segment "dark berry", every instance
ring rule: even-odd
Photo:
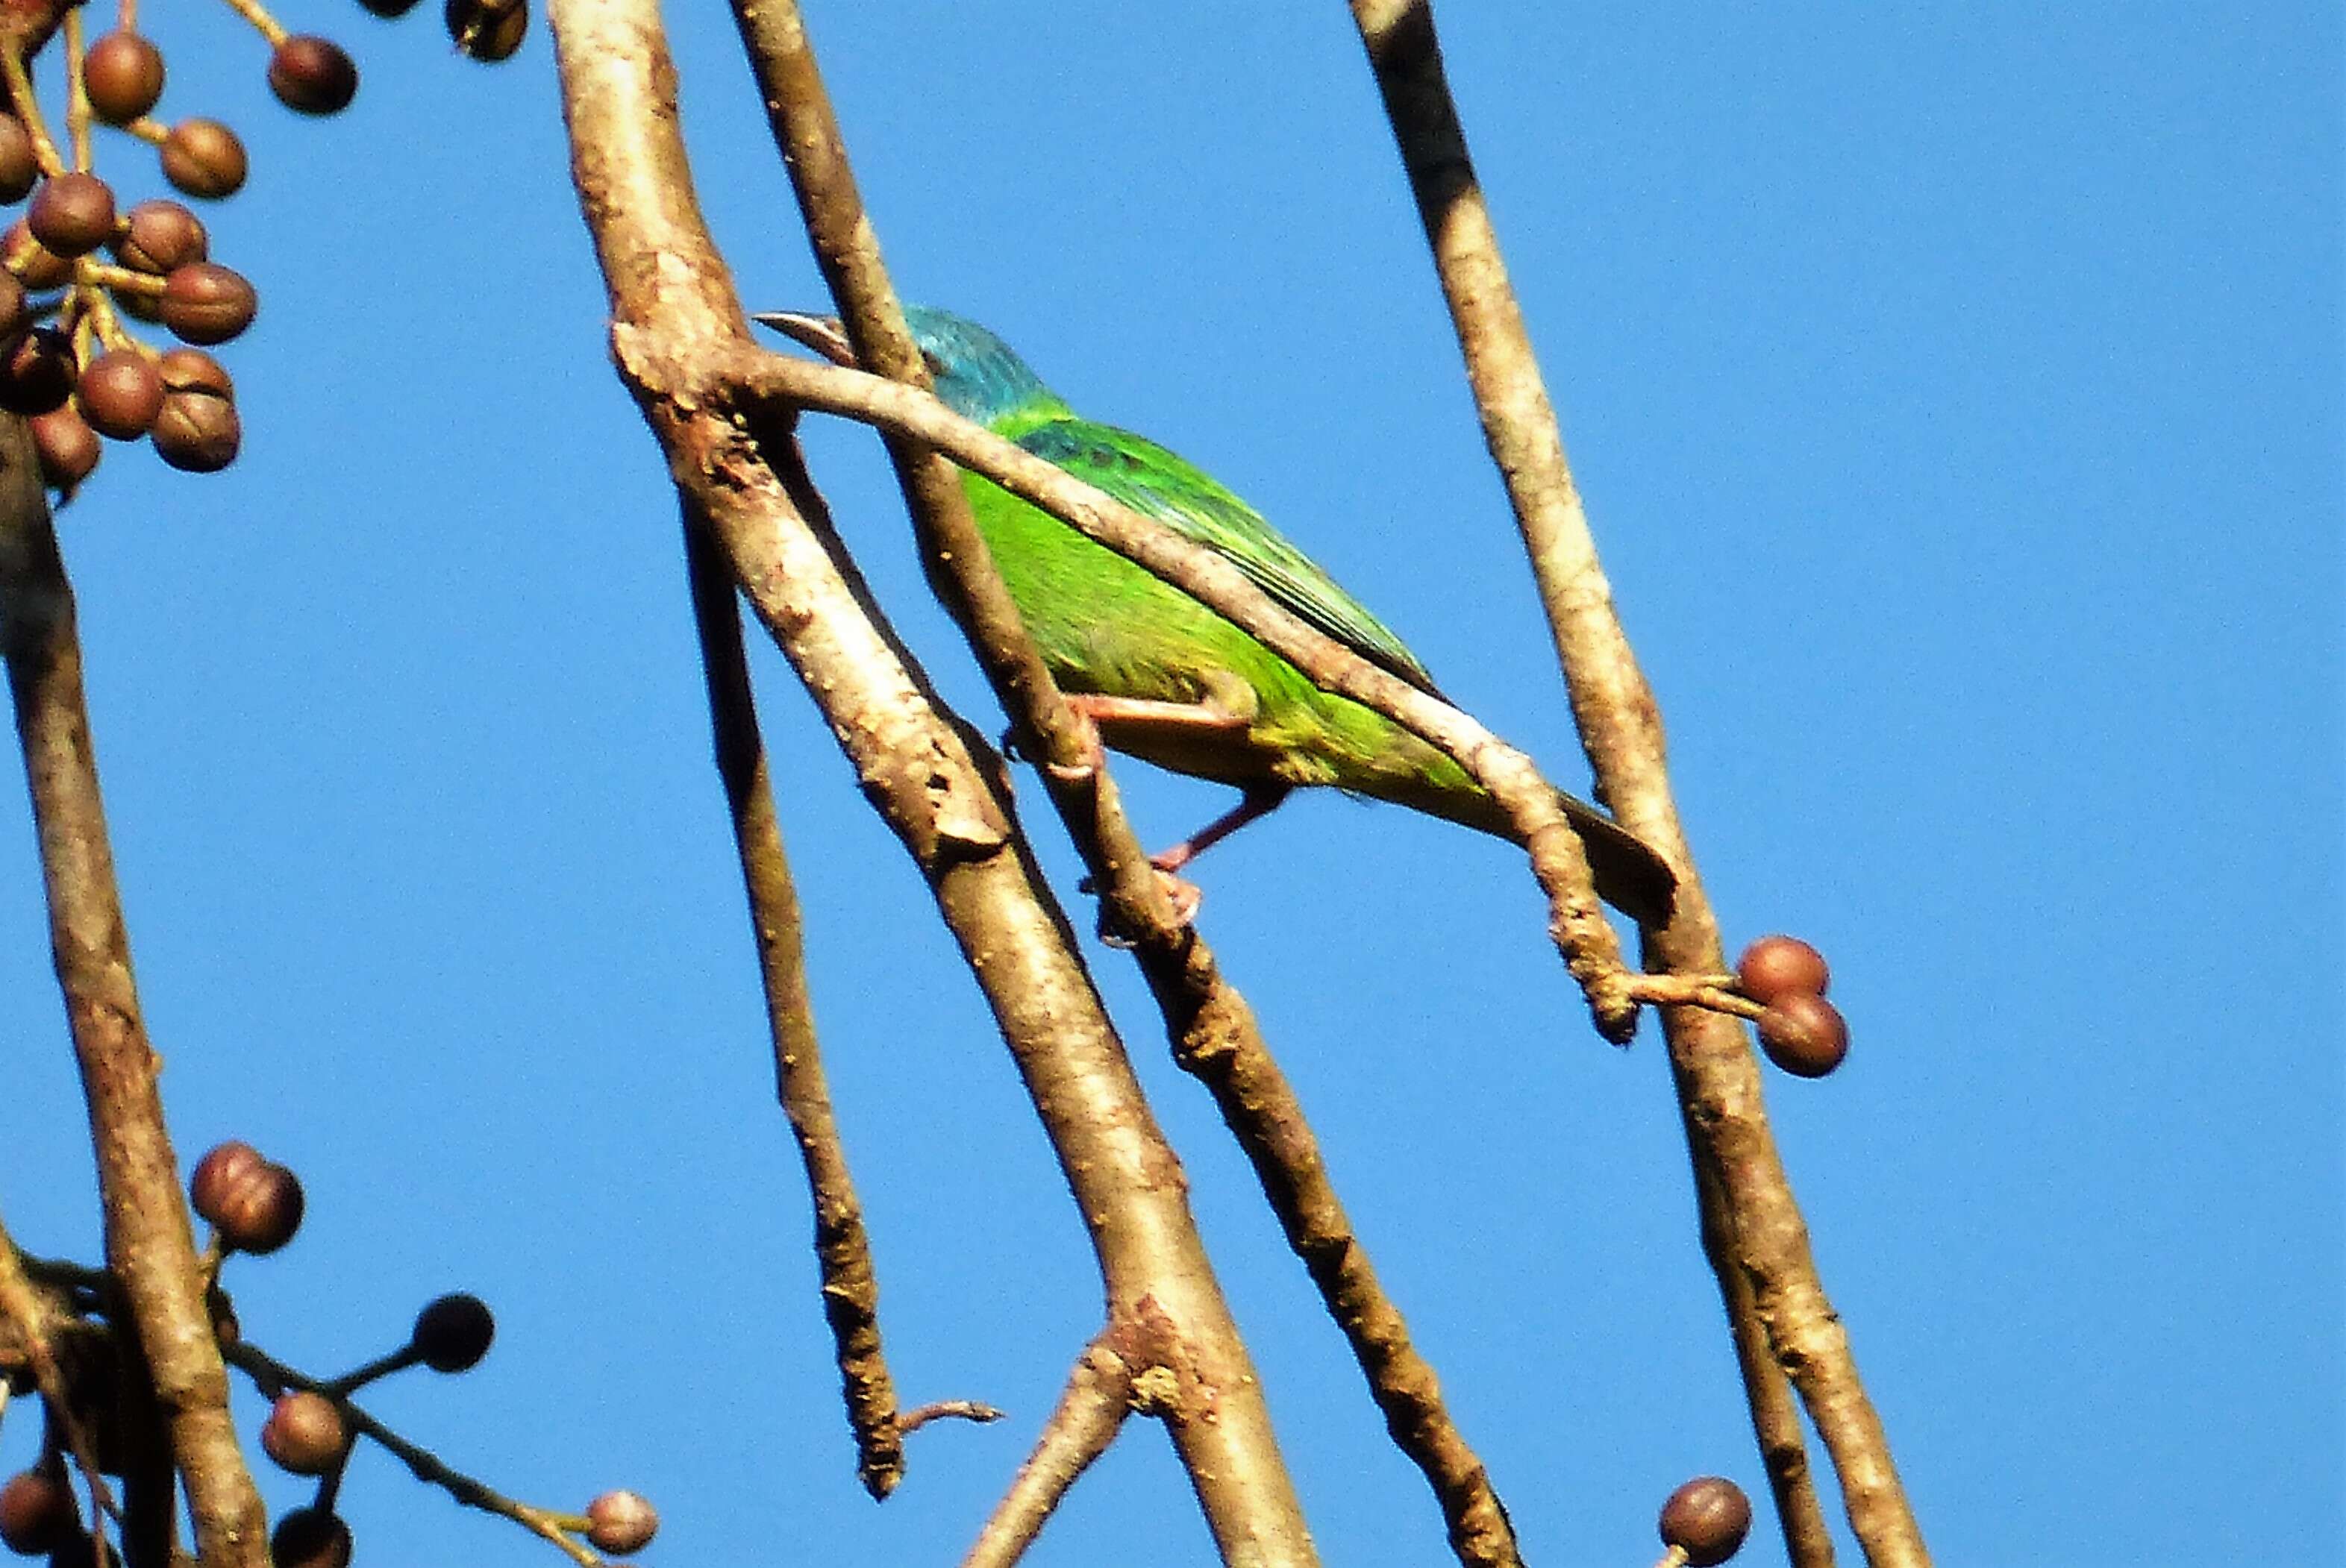
[[[53,327],[32,328],[0,355],[0,408],[26,416],[42,414],[60,407],[71,394],[76,366],[69,338]]]
[[[261,1448],[276,1464],[295,1474],[311,1476],[325,1474],[340,1461],[349,1444],[348,1427],[334,1402],[321,1394],[304,1390],[286,1393],[277,1400],[261,1431]]]
[[[250,282],[233,270],[211,261],[185,263],[169,273],[158,309],[164,324],[183,341],[200,345],[219,344],[240,334],[251,323],[257,310],[257,297]]]
[[[76,384],[76,399],[85,420],[100,434],[124,442],[147,434],[161,410],[166,390],[157,365],[134,349],[110,350],[93,358],[82,371]]]
[[[39,180],[39,169],[31,137],[22,122],[5,113],[0,113],[0,204],[12,204],[24,199]]]
[[[241,1140],[231,1140],[214,1145],[198,1161],[189,1176],[190,1203],[198,1216],[217,1226],[230,1193],[246,1176],[267,1163],[257,1150]]]
[[[61,1478],[40,1470],[25,1470],[0,1484],[0,1541],[12,1552],[27,1556],[48,1553],[79,1527],[78,1515],[69,1490]]]
[[[221,199],[232,194],[243,185],[248,170],[247,156],[240,141],[228,127],[214,118],[194,117],[180,122],[170,129],[161,149],[162,168],[167,179],[180,191],[204,199]]]
[[[493,64],[508,58],[519,48],[526,31],[528,16],[525,0],[445,0],[444,18],[449,36],[460,50],[476,60]]]
[[[69,494],[88,477],[99,462],[103,450],[98,435],[70,401],[60,407],[29,420],[28,424],[44,478],[50,485]]]
[[[169,466],[185,472],[215,473],[231,463],[240,448],[241,419],[230,399],[207,391],[168,392],[149,438],[158,456]]]
[[[1821,1077],[1833,1071],[1846,1056],[1850,1040],[1846,1023],[1832,1003],[1810,993],[1793,993],[1770,1004],[1758,1021],[1759,1038],[1769,1058],[1782,1070],[1801,1077]]]
[[[165,84],[165,64],[159,50],[149,40],[135,33],[114,30],[93,41],[84,59],[84,86],[93,111],[100,119],[115,125],[128,124],[148,114],[158,100]]]
[[[1687,1482],[1671,1493],[1659,1514],[1659,1533],[1665,1544],[1681,1551],[1691,1568],[1710,1568],[1735,1556],[1748,1534],[1752,1518],[1750,1504],[1743,1491],[1730,1481],[1717,1477],[1702,1477]]]
[[[1755,941],[1744,952],[1738,963],[1738,979],[1745,993],[1764,1005],[1798,992],[1822,996],[1829,989],[1830,972],[1823,955],[1810,943],[1787,935],[1774,934]]]
[[[625,1554],[637,1552],[650,1542],[658,1528],[658,1516],[653,1505],[639,1494],[630,1491],[617,1490],[600,1494],[590,1502],[586,1512],[589,1525],[587,1539],[599,1552]]]
[[[422,1309],[415,1321],[411,1342],[426,1364],[441,1373],[462,1372],[477,1364],[486,1354],[494,1336],[495,1323],[491,1310],[479,1298],[464,1293],[453,1293],[437,1298]]]
[[[336,1514],[316,1508],[298,1508],[284,1515],[272,1532],[270,1548],[273,1568],[346,1568],[352,1556],[351,1530]]]
[[[271,91],[290,107],[305,114],[323,116],[337,113],[349,105],[358,87],[357,69],[350,56],[335,44],[321,36],[302,35],[286,37],[275,46],[267,72]]]
[[[286,1166],[264,1160],[242,1170],[224,1184],[216,1215],[207,1215],[227,1247],[257,1255],[277,1251],[292,1239],[302,1219],[306,1202],[298,1178]],[[172,463],[172,454],[166,449],[167,429],[177,396],[166,396],[164,414],[158,418],[152,434],[158,454]],[[187,394],[196,400],[229,406],[203,394]]]
[[[20,218],[0,236],[0,256],[4,256],[7,270],[29,290],[46,290],[62,287],[74,278],[73,262],[48,250],[32,234],[26,219]]]
[[[113,245],[114,254],[125,267],[162,276],[179,267],[208,259],[208,233],[200,219],[183,204],[164,198],[138,202],[123,217],[123,230]]]

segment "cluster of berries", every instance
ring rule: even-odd
[[[1777,1066],[1796,1075],[1814,1078],[1831,1073],[1845,1059],[1849,1045],[1849,1029],[1840,1011],[1823,998],[1831,981],[1825,959],[1815,947],[1794,937],[1778,934],[1751,942],[1738,962],[1737,978],[1741,992],[1764,1009],[1756,1023],[1762,1048]]]
[[[415,1451],[351,1402],[359,1389],[417,1364],[446,1375],[467,1371],[484,1359],[495,1335],[495,1319],[485,1302],[467,1293],[443,1294],[422,1308],[403,1345],[333,1380],[311,1379],[245,1344],[232,1303],[215,1280],[209,1293],[214,1332],[226,1357],[274,1400],[260,1433],[260,1448],[276,1465],[295,1475],[318,1479],[313,1500],[281,1515],[270,1534],[273,1568],[346,1568],[352,1556],[352,1534],[334,1503],[357,1434],[387,1443],[413,1468]],[[230,1254],[270,1254],[286,1246],[300,1229],[306,1204],[295,1173],[242,1142],[230,1141],[209,1150],[190,1174],[191,1207],[213,1227],[208,1261],[213,1271]],[[56,1566],[96,1561],[94,1547],[67,1478],[66,1448],[55,1423],[37,1463],[0,1484],[0,1543],[19,1554],[46,1556]],[[602,1493],[576,1515],[507,1507],[543,1535],[580,1538],[597,1552],[628,1554],[649,1543],[658,1526],[658,1512],[640,1494],[623,1490]],[[83,1421],[94,1427],[95,1463],[117,1474],[124,1445],[111,1429],[112,1398],[84,1386],[72,1398]],[[592,1560],[564,1540],[573,1556]]]
[[[157,148],[163,178],[184,196],[221,199],[242,187],[249,165],[241,140],[221,121],[198,117],[166,126],[151,118],[168,76],[162,51],[141,33],[119,27],[82,48],[77,16],[67,16],[63,32],[69,82],[67,125],[73,168],[49,135],[22,63],[8,60],[8,110],[0,119],[0,204],[30,203],[0,239],[0,408],[29,418],[46,478],[68,494],[94,471],[107,440],[148,440],[167,463],[188,472],[214,472],[232,461],[242,440],[231,379],[206,349],[237,337],[252,322],[258,298],[245,277],[210,260],[205,225],[178,200],[149,199],[119,210],[114,188],[91,169],[90,122],[114,127]],[[322,37],[287,35],[260,13],[255,17],[271,46],[267,79],[280,101],[305,114],[333,114],[348,105],[357,89],[357,72],[347,53]],[[160,324],[186,346],[158,352],[125,327],[123,318]]]

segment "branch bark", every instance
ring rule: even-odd
[[[688,573],[710,708],[715,755],[740,861],[775,1054],[777,1093],[801,1152],[812,1202],[822,1307],[831,1333],[862,1482],[875,1499],[884,1499],[902,1480],[904,1461],[897,1403],[878,1325],[878,1283],[861,1209],[828,1089],[805,972],[800,903],[780,834],[742,640],[737,589],[705,516],[688,505],[682,514]]]
[[[1673,922],[1646,938],[1648,966],[1681,973],[1713,973],[1727,968],[1716,921],[1698,881],[1672,795],[1658,709],[1614,610],[1610,593],[1449,91],[1429,0],[1351,0],[1429,239],[1492,454],[1505,482],[1548,616],[1601,800],[1682,872]],[[1779,1366],[1799,1391],[1835,1465],[1852,1527],[1873,1564],[1922,1565],[1929,1559],[1840,1319],[1824,1292],[1804,1225],[1766,1119],[1757,1064],[1742,1028],[1731,1019],[1687,1005],[1663,1008],[1664,1029],[1703,1212],[1703,1240],[1741,1352],[1757,1338],[1742,1317],[1755,1315],[1773,1352],[1774,1366],[1742,1353],[1754,1425],[1777,1492],[1789,1549],[1803,1568],[1830,1561],[1793,1414],[1773,1386]]]
[[[187,1492],[202,1561],[215,1567],[260,1568],[268,1560],[266,1514],[240,1451],[227,1408],[228,1382],[203,1298],[204,1284],[158,1093],[158,1068],[140,1013],[91,742],[73,604],[28,434],[22,420],[0,418],[0,636],[26,770],[49,911],[53,952],[90,1120],[100,1180],[107,1262],[128,1302]]]

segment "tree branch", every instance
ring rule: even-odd
[[[1647,937],[1648,964],[1675,972],[1713,973],[1727,968],[1715,919],[1698,879],[1670,789],[1658,708],[1620,626],[1448,87],[1428,0],[1351,0],[1433,253],[1491,452],[1506,484],[1546,610],[1600,799],[1682,871],[1673,922]],[[1703,1212],[1705,1246],[1730,1318],[1747,1310],[1739,1274],[1779,1364],[1798,1389],[1837,1470],[1853,1529],[1874,1564],[1922,1564],[1929,1559],[1841,1325],[1822,1288],[1802,1220],[1766,1121],[1758,1066],[1741,1026],[1728,1017],[1684,1005],[1664,1008],[1664,1027]],[[1783,1514],[1788,1546],[1803,1568],[1822,1562],[1809,1485],[1797,1420],[1770,1386],[1775,1371],[1745,1355],[1753,1423],[1780,1496],[1797,1500]],[[1739,1347],[1753,1336],[1739,1322]]]
[[[1327,1176],[1301,1107],[1260,1035],[1250,1005],[1223,975],[1201,935],[1175,918],[1123,813],[1105,767],[1081,778],[1085,742],[974,524],[957,469],[928,446],[903,435],[886,437],[933,585],[985,668],[997,697],[1031,754],[1052,764],[1041,776],[1071,839],[1107,900],[1107,923],[1131,944],[1159,1006],[1178,1061],[1207,1084],[1254,1166],[1288,1237],[1353,1349],[1399,1447],[1421,1468],[1438,1497],[1457,1554],[1473,1568],[1510,1568],[1519,1563],[1514,1537],[1484,1470],[1447,1414],[1434,1373],[1412,1346],[1402,1313],[1383,1292]],[[928,375],[900,311],[795,0],[736,1],[735,12],[820,264],[837,300],[859,362],[925,392]]]
[[[1130,1410],[1134,1393],[1134,1373],[1124,1359],[1104,1341],[1096,1340],[1077,1361],[1059,1401],[1010,1487],[964,1559],[961,1568],[1010,1568],[1030,1545],[1074,1482],[1108,1448]]]
[[[571,137],[573,173],[612,299],[615,356],[689,503],[705,512],[736,579],[819,706],[871,799],[917,863],[985,996],[1049,1137],[1099,1258],[1110,1326],[1148,1319],[1168,1326],[1155,1339],[1169,1398],[1160,1407],[1225,1559],[1280,1568],[1316,1561],[1255,1375],[1198,1237],[1179,1172],[1074,947],[1074,938],[958,728],[929,694],[848,581],[781,421],[755,434],[730,412],[740,404],[722,376],[748,357],[747,322],[698,211],[675,113],[675,74],[651,0],[556,0],[551,16]]]
[[[228,1383],[203,1298],[204,1285],[158,1089],[158,1066],[140,1015],[91,742],[73,603],[24,422],[0,418],[0,636],[26,765],[49,910],[53,952],[90,1118],[100,1181],[107,1261],[128,1304],[186,1487],[202,1561],[215,1568],[260,1568],[269,1556],[265,1511],[245,1464],[227,1408]]]
[[[875,1499],[885,1499],[903,1476],[903,1452],[895,1395],[877,1323],[878,1283],[861,1210],[827,1086],[804,969],[800,904],[780,831],[742,641],[736,586],[704,517],[687,505],[683,519],[688,579],[707,684],[717,768],[725,791],[747,894],[775,1055],[777,1092],[801,1152],[812,1201],[822,1308],[832,1334],[862,1482]]]

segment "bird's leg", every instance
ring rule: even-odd
[[[1174,873],[1209,849],[1241,828],[1274,810],[1287,797],[1292,788],[1282,781],[1246,786],[1239,804],[1182,841],[1151,857],[1151,862],[1160,872]]]

